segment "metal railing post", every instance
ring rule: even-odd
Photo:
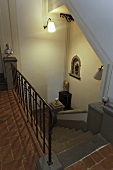
[[[47,160],[48,165],[49,165],[53,164],[52,159],[52,147],[51,142],[52,128],[52,118],[51,111],[49,111],[49,120],[48,124],[49,122],[48,136],[48,147],[49,145],[48,150],[48,162]]]

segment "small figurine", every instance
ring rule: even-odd
[[[69,91],[69,81],[68,83],[65,79],[63,86],[63,90],[65,91]]]
[[[7,57],[12,57],[13,52],[14,53],[13,49],[8,45],[10,44],[6,44],[6,48],[4,52],[6,55],[7,53]]]

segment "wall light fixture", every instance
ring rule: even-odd
[[[56,31],[56,29],[55,25],[53,21],[52,22],[50,17],[47,21],[47,25],[42,27],[44,27],[44,29],[48,28],[48,32],[50,32],[51,33]]]
[[[101,80],[103,71],[103,64],[100,69],[99,67],[98,70],[94,76],[95,79],[97,80]]]

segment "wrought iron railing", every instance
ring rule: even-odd
[[[50,107],[46,102],[35,90],[22,74],[11,64],[13,80],[14,87],[20,103],[23,108],[27,118],[27,122],[29,122],[34,132],[42,150],[44,154],[48,154],[48,165],[51,165],[52,163],[52,149],[51,142],[52,138],[51,137],[52,133],[52,129],[56,122],[56,118],[55,114],[51,109]]]

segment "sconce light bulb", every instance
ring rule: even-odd
[[[48,21],[48,32],[50,32],[51,33],[56,31],[55,25],[54,22],[50,21],[49,23]]]

